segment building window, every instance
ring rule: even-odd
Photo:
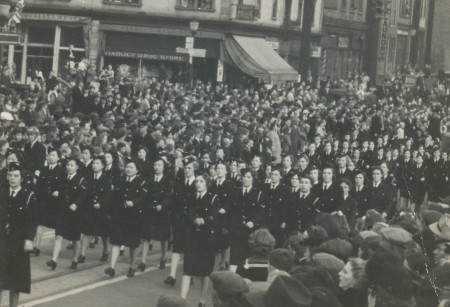
[[[426,0],[422,0],[421,5],[421,18],[425,19],[426,17],[426,13],[427,7]]]
[[[363,12],[364,8],[364,0],[359,0],[358,9],[358,13],[361,15],[363,15],[364,11]]]
[[[347,4],[348,0],[342,0],[341,7],[341,11],[342,11],[346,12],[347,10]]]
[[[212,11],[214,10],[214,0],[177,0],[176,8],[179,9],[195,10]]]
[[[350,0],[350,9],[352,12],[356,12],[358,8],[358,0]]]
[[[400,3],[400,16],[403,17],[410,17],[411,13],[411,0],[401,0]]]
[[[338,8],[338,1],[334,0],[325,0],[324,3],[324,8],[326,9],[333,10],[337,10]]]
[[[272,19],[275,20],[277,19],[277,12],[278,2],[277,0],[273,0],[272,13]]]
[[[140,6],[142,5],[142,1],[140,0],[103,0],[104,5],[105,4],[122,5],[136,6]]]

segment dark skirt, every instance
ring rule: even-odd
[[[38,224],[49,228],[54,229],[56,228],[59,212],[58,213],[59,206],[58,199],[50,196],[51,197],[47,197],[42,203],[38,205],[38,212],[37,214]]]
[[[250,255],[250,251],[248,242],[250,234],[251,234],[252,230],[242,227],[239,228],[231,233],[230,250],[230,264],[239,266],[244,264],[246,258]]]
[[[209,276],[213,271],[215,259],[214,236],[214,232],[206,229],[197,231],[195,230],[190,230],[187,235],[187,238],[184,257],[184,274],[189,276],[202,277]]]
[[[184,253],[186,241],[187,240],[186,231],[187,227],[186,225],[186,221],[182,218],[175,218],[173,219],[172,220],[172,233],[173,237],[172,242],[172,252],[175,253],[180,253],[180,254]]]
[[[70,241],[76,241],[80,240],[81,236],[81,223],[82,225],[81,215],[78,207],[76,211],[72,211],[67,208],[63,208],[58,215],[58,219],[56,225],[55,231],[57,236],[61,236],[66,239]]]
[[[139,247],[140,243],[140,229],[139,216],[137,211],[128,209],[124,209],[119,212],[112,217],[110,240],[112,245],[123,245],[131,248],[135,248]]]
[[[30,261],[29,254],[25,253],[23,249],[23,241],[19,242],[8,242],[6,239],[6,242],[0,242],[0,290],[11,290],[23,293],[30,293],[31,280]]]
[[[92,209],[87,211],[83,215],[82,221],[83,221],[81,230],[83,234],[88,235],[106,237],[108,237],[110,232],[110,223],[105,211]]]
[[[141,239],[147,240],[166,241],[170,239],[170,224],[167,212],[157,212],[156,210],[152,210],[151,213],[144,213],[140,223],[141,232]]]

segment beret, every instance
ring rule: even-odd
[[[312,264],[317,267],[321,267],[325,268],[328,272],[330,272],[332,276],[336,275],[344,268],[345,264],[342,260],[333,255],[326,253],[321,252],[321,253],[314,254],[312,257]]]
[[[320,245],[320,250],[323,252],[333,255],[342,260],[345,261],[351,256],[353,251],[353,247],[351,243],[345,240],[338,238],[334,238],[336,239],[332,239],[325,242]]]
[[[170,296],[162,295],[164,296],[160,296],[157,303],[157,307],[187,307],[188,305],[186,300],[180,297],[176,296]]]
[[[31,126],[33,127],[29,127],[27,130],[27,133],[32,134],[38,134],[40,133],[38,128],[34,126]]]
[[[396,228],[390,227],[392,228],[385,228],[380,231],[381,236],[384,238],[388,241],[395,244],[400,244],[402,245],[408,243],[412,241],[412,235],[408,232],[405,230],[401,228]]]
[[[222,293],[234,296],[235,295],[249,292],[249,287],[242,277],[234,272],[228,271],[216,271],[218,272],[213,272],[210,276],[214,288],[218,291]]]
[[[272,250],[269,254],[269,261],[271,265],[280,270],[285,271],[289,271],[293,265],[294,261],[294,257],[293,256],[289,250],[282,248]]]

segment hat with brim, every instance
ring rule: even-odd
[[[438,239],[446,240],[450,241],[450,214],[444,214],[439,221],[430,225],[429,226],[430,230],[440,238]]]

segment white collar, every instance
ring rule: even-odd
[[[73,179],[73,177],[78,173],[76,172],[70,175],[68,175],[69,180]]]
[[[323,188],[324,186],[327,190],[331,185],[331,183],[323,183]]]
[[[98,172],[100,173],[95,174],[97,173],[94,173],[94,178],[100,178],[102,176],[102,172]]]
[[[201,193],[197,192],[196,196],[197,194],[197,198],[200,194],[200,198],[203,198],[204,196],[207,192],[206,190]]]
[[[20,187],[14,190],[14,189],[10,188],[10,194],[14,191],[14,196],[16,196],[21,189],[22,188],[20,185]]]
[[[246,189],[248,193],[252,188],[252,186],[250,187],[244,187],[243,185],[243,191],[246,191]]]
[[[277,189],[276,188],[278,187],[279,183],[276,184],[272,183],[271,184],[271,188]]]
[[[306,198],[310,193],[311,192],[305,193],[307,194],[300,192],[300,197],[304,196]]]
[[[127,175],[127,181],[131,182],[136,178],[136,174],[135,176],[129,177]]]
[[[195,176],[193,176],[189,178],[185,178],[188,180],[189,185],[191,185],[195,179]]]
[[[224,183],[225,179],[225,178],[220,179],[222,178],[217,178],[217,184],[222,185]]]

